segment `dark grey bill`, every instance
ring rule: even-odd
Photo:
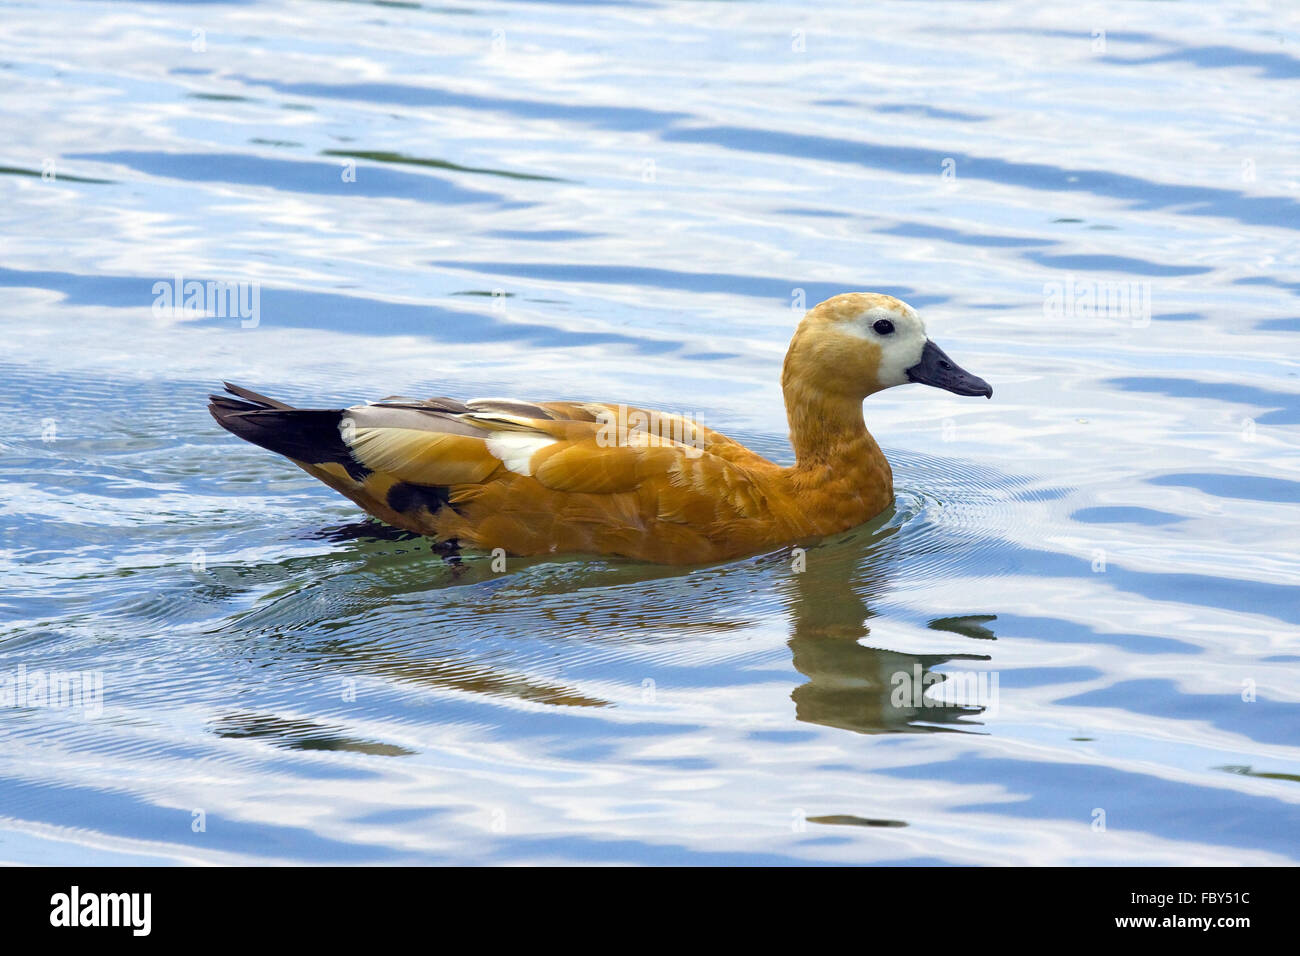
[[[948,357],[935,343],[927,339],[920,362],[905,371],[911,381],[933,386],[964,396],[982,395],[991,399],[993,390],[986,381],[965,371]]]

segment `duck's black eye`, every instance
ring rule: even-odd
[[[880,319],[873,324],[873,328],[879,335],[887,335],[894,332],[895,328],[892,322],[886,319]]]

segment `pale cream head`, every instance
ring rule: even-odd
[[[991,395],[989,384],[959,368],[928,338],[923,320],[910,305],[889,295],[874,293],[846,293],[826,300],[807,313],[796,332],[787,357],[783,380],[786,387],[809,387],[828,394],[865,395],[887,388],[916,381],[965,395]]]

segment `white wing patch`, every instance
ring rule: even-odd
[[[524,476],[532,476],[531,459],[538,451],[555,443],[557,440],[549,436],[535,433],[515,432],[499,432],[485,439],[487,450],[502,463],[508,471]]]

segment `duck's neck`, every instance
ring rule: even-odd
[[[822,467],[849,468],[883,461],[883,454],[867,429],[862,414],[862,397],[844,393],[831,393],[788,378],[783,385],[791,441],[796,455],[796,468],[805,469]]]
[[[785,472],[792,493],[801,506],[799,531],[814,534],[831,533],[853,527],[881,512],[893,501],[892,469],[880,448],[866,428],[862,413],[862,397],[836,395],[787,384],[785,392],[791,439],[796,455],[796,464]]]

